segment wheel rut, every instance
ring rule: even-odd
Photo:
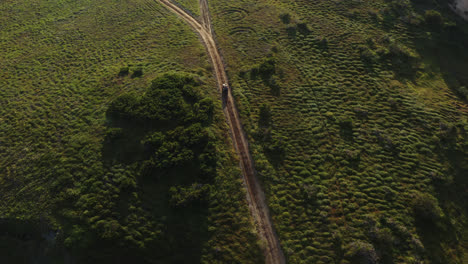
[[[265,256],[265,262],[268,264],[282,264],[286,262],[277,236],[273,228],[268,208],[266,204],[264,194],[256,174],[253,161],[250,153],[247,138],[242,126],[237,109],[229,88],[227,95],[223,101],[223,107],[234,145],[239,157],[243,178],[247,191],[247,198],[250,210],[255,221],[258,235],[261,242],[263,252]],[[227,84],[230,88],[224,65],[212,33],[212,27],[210,19],[207,0],[199,0],[201,15],[201,23],[169,0],[156,0],[182,19],[194,29],[199,35],[208,52],[210,58],[214,67],[214,70],[218,85],[218,90],[222,92],[222,84]]]

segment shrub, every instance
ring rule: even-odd
[[[385,55],[390,59],[395,70],[398,74],[410,77],[414,75],[419,68],[420,64],[420,59],[419,54],[415,51],[400,43],[394,41],[390,41],[388,45],[388,51]]]
[[[280,15],[280,17],[281,21],[285,24],[289,24],[291,20],[291,18],[290,14],[286,13],[284,13]]]
[[[426,193],[416,192],[412,196],[412,206],[416,217],[422,220],[427,220],[435,222],[443,216],[443,213],[440,207],[439,207],[437,199],[431,195]]]
[[[465,87],[465,86],[461,86],[457,89],[456,89],[458,94],[463,98],[461,99],[468,100],[468,88]]]
[[[280,95],[281,87],[278,82],[278,78],[275,76],[270,76],[266,81],[265,79],[266,86],[267,84],[270,88],[273,95],[278,96]]]
[[[426,23],[431,29],[438,30],[442,28],[443,24],[443,19],[441,15],[438,11],[432,10],[427,10],[424,15],[424,18]]]
[[[310,30],[308,26],[305,22],[302,22],[297,24],[297,28],[300,33],[305,35],[306,34],[310,33]]]
[[[120,139],[123,135],[123,133],[121,128],[108,128],[106,131],[106,140],[111,142]]]
[[[318,47],[323,50],[329,49],[328,48],[328,41],[326,37],[323,37],[319,39],[318,42]]]
[[[204,123],[208,124],[212,122],[214,111],[214,103],[212,99],[208,98],[203,98],[205,99],[200,100],[199,103],[195,104],[195,111],[199,120]]]
[[[129,73],[129,68],[128,66],[126,67],[122,67],[119,71],[118,76],[123,77],[123,76],[127,76]]]
[[[131,76],[133,78],[141,77],[143,75],[143,71],[142,68],[138,67],[139,68],[136,68],[133,72]]]
[[[127,118],[133,115],[135,115],[136,106],[138,105],[139,100],[135,95],[131,94],[124,94],[115,99],[109,106],[107,111],[107,115],[110,117],[119,118]]]
[[[274,138],[271,143],[265,146],[265,154],[273,161],[275,165],[277,165],[282,162],[282,161],[285,157],[286,153],[286,150],[284,144],[284,139],[280,138],[281,139],[275,138]]]
[[[376,264],[379,263],[379,259],[374,247],[372,244],[362,241],[351,242],[347,247],[347,250],[345,256],[351,260],[351,262],[356,263]]]
[[[296,35],[297,31],[297,26],[295,25],[289,25],[286,27],[286,31],[289,37],[293,37],[293,39]]]
[[[376,52],[372,50],[367,47],[362,47],[360,51],[361,58],[364,62],[369,63],[374,63],[378,61],[379,59],[379,57],[377,53]]]
[[[347,117],[339,119],[339,124],[342,129],[347,130],[351,130],[353,127],[353,122],[351,118]]]
[[[269,58],[260,64],[258,68],[258,72],[262,77],[262,78],[266,80],[275,73],[275,68],[276,62],[274,58]]]
[[[271,110],[270,106],[266,104],[262,104],[260,107],[259,120],[258,122],[260,127],[266,127],[270,125],[271,121]]]
[[[171,196],[170,201],[171,205],[175,207],[184,207],[196,201],[204,202],[209,189],[209,185],[195,183],[188,187],[176,186],[171,187],[169,191]]]

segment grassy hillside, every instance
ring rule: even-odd
[[[451,13],[444,2],[430,1],[234,1],[212,0],[210,4],[217,40],[221,46],[237,101],[249,138],[257,169],[263,180],[275,224],[289,263],[465,263],[467,259],[467,177],[468,173],[467,136],[468,129],[466,97],[468,58],[465,48],[468,44],[467,24]]]
[[[0,8],[0,134],[0,263],[27,263],[38,260],[47,263],[112,263],[130,260],[140,263],[174,263],[201,262],[258,262],[261,257],[249,215],[237,162],[234,158],[211,70],[203,47],[191,29],[154,1],[70,1],[66,0],[34,1],[2,1]],[[180,128],[164,122],[149,127],[145,124],[116,121],[111,118],[109,105],[125,98],[153,98],[142,96],[151,92],[150,82],[166,71],[182,71],[191,73],[196,83],[186,87],[204,101],[214,102],[211,122],[201,125],[208,135],[214,161],[194,171],[189,165],[192,158],[206,159],[207,155],[194,149],[183,151],[188,155],[178,163],[167,163],[163,168],[152,162],[151,153],[163,161],[164,153],[162,146],[147,147],[145,137],[162,130],[173,147],[190,139],[188,119],[172,112],[169,104],[158,105]],[[209,172],[209,179],[204,179],[197,171]],[[203,107],[201,101],[192,107]],[[194,103],[187,101],[184,106]]]
[[[230,140],[208,57],[197,36],[185,24],[153,0],[123,1],[19,0],[0,3],[0,258],[1,263],[116,263],[262,263],[262,259],[245,198],[239,169]],[[289,263],[466,263],[468,259],[468,185],[468,77],[468,24],[452,14],[445,1],[401,0],[352,1],[209,0],[215,34],[221,49],[258,172],[263,184],[275,227]],[[196,0],[176,2],[197,17],[199,12]]]

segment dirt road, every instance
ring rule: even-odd
[[[205,28],[208,33],[212,34],[211,27],[211,23],[208,6],[207,0],[199,0],[200,12],[201,22],[202,24]]]
[[[249,150],[248,142],[240,121],[238,112],[235,106],[233,98],[229,90],[223,106],[225,115],[230,128],[232,139],[240,159],[240,164],[243,174],[243,178],[247,189],[249,206],[256,223],[258,234],[261,241],[265,257],[266,264],[282,264],[286,262],[276,234],[272,226],[268,208],[266,204],[264,194],[257,178],[252,159]],[[215,42],[213,38],[207,0],[199,0],[201,15],[201,23],[192,17],[180,8],[168,0],[157,0],[181,18],[193,28],[200,36],[204,44],[213,63],[215,74],[218,84],[218,88],[221,92],[223,82],[229,85],[223,62],[219,53]]]

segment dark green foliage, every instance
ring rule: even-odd
[[[371,63],[369,64],[376,63],[379,59],[379,57],[377,53],[371,48],[364,46],[360,46],[359,49],[361,55],[361,59],[366,63]]]
[[[326,37],[322,37],[324,38],[320,38],[318,41],[318,47],[323,50],[326,50],[328,47],[328,41]]]
[[[463,191],[455,192],[453,182],[467,170],[455,169],[467,157],[467,149],[461,151],[468,137],[453,122],[466,119],[466,106],[452,92],[468,84],[466,78],[467,60],[462,46],[466,46],[467,26],[451,12],[444,1],[381,0],[371,1],[261,1],[247,5],[242,2],[221,0],[211,3],[214,13],[236,7],[246,8],[249,15],[239,22],[224,16],[218,16],[214,26],[218,36],[224,40],[220,44],[238,93],[234,93],[244,125],[252,140],[250,144],[257,171],[263,182],[277,232],[288,263],[462,263],[465,252],[461,239],[466,240],[466,198]],[[423,228],[411,205],[413,191],[432,195],[445,216],[439,219],[435,228]],[[257,70],[255,78],[238,77],[238,73],[268,59],[272,46],[276,47],[275,75],[281,85],[281,95],[273,96]],[[424,11],[433,9],[443,16],[441,30],[431,29],[425,21]],[[262,127],[258,122],[265,103],[275,111],[270,126]],[[247,22],[256,30],[256,34],[230,36],[227,29],[241,26]],[[285,13],[290,14],[292,20],[285,24],[281,17]],[[440,236],[426,237],[431,229]],[[441,122],[448,124],[444,129],[439,128]],[[372,214],[374,225],[366,218]]]
[[[459,88],[457,90],[458,94],[465,100],[468,100],[468,88],[465,87],[467,86],[459,86]]]
[[[196,201],[201,202],[207,199],[207,195],[209,191],[210,186],[202,184],[195,183],[187,187],[180,186],[174,187],[176,186],[170,188],[171,202],[172,206],[181,207],[189,206],[191,203]]]
[[[146,162],[145,170],[153,172],[156,169],[168,169],[176,167],[199,164],[199,166],[205,166],[204,162],[200,159],[208,154],[207,151],[211,151],[210,146],[208,144],[209,140],[213,140],[208,137],[206,130],[202,127],[200,123],[195,123],[187,128],[179,127],[165,133],[157,132],[151,135],[145,140],[143,142],[147,147],[147,151],[155,153],[150,160]],[[211,165],[215,165],[215,161],[214,163],[209,164]],[[207,175],[202,175],[206,178]],[[197,171],[191,171],[194,173]]]
[[[271,57],[270,57],[258,65],[252,67],[250,71],[250,75],[251,79],[255,80],[259,77],[262,79],[265,84],[272,86],[276,85],[275,81],[272,81],[272,78],[276,71],[276,62],[275,58]]]
[[[286,31],[288,34],[288,36],[293,38],[296,37],[297,30],[297,26],[295,25],[289,25],[286,27]]]
[[[211,72],[205,70],[207,57],[204,47],[190,29],[156,2],[142,1],[45,1],[36,3],[21,0],[0,3],[1,28],[0,115],[0,217],[17,225],[0,232],[0,263],[121,263],[197,263],[230,262],[261,263],[261,256],[240,181],[238,163],[233,156],[232,146],[223,139],[226,129],[220,105],[215,104],[217,97]],[[169,70],[198,72],[205,83],[200,87],[190,84],[181,88],[184,105],[189,106],[189,113],[177,112],[184,120],[159,118],[167,112],[160,109],[145,111],[142,100],[151,78]],[[188,140],[193,135],[185,129],[200,123],[202,137],[195,139],[198,143],[183,149],[193,152],[184,166],[156,171],[144,178],[142,174],[143,162],[155,156],[159,146],[147,146],[141,141],[158,131],[165,137],[177,128],[183,135],[174,135],[171,143]],[[181,188],[179,194],[191,201],[179,207],[171,205],[170,187]],[[196,195],[191,195],[190,186],[195,183],[215,187]],[[22,220],[33,223],[34,232],[14,232],[15,228],[22,229]],[[139,78],[128,78],[140,67],[144,74]],[[155,119],[146,118],[145,113],[154,113]],[[106,109],[112,101],[112,106],[106,117]],[[158,102],[158,107],[167,107],[163,102]],[[168,93],[168,97],[180,95]]]
[[[419,67],[420,61],[419,55],[405,46],[400,43],[395,42],[391,41],[388,46],[388,53],[384,56],[391,60],[394,70],[399,74],[405,77],[413,77]]]
[[[339,124],[342,129],[347,130],[352,130],[353,126],[353,122],[351,118],[343,118],[339,120]]]
[[[310,33],[310,30],[307,24],[308,23],[302,22],[298,23],[297,22],[297,26],[298,32],[305,35]]]
[[[375,264],[379,263],[379,259],[373,245],[363,241],[355,241],[357,242],[350,243],[347,247],[346,257],[350,259],[352,263],[369,264]]]
[[[273,137],[272,139],[265,142],[264,145],[264,149],[265,153],[275,166],[281,164],[284,159],[286,154],[286,150],[285,145],[286,141],[282,138]]]
[[[134,69],[132,73],[131,78],[135,78],[140,77],[143,75],[143,69],[140,67],[138,67]]]
[[[388,14],[386,15],[400,16],[409,15],[407,14],[411,12],[411,1],[409,0],[392,0],[394,1],[389,1],[388,6],[387,6],[384,11]]]
[[[441,218],[443,214],[439,206],[436,198],[429,194],[417,192],[413,194],[411,203],[414,211],[417,217],[424,221],[436,222]]]
[[[213,112],[213,103],[211,99],[207,98],[203,98],[196,92],[192,88],[197,84],[193,78],[181,75],[173,75],[167,74],[153,81],[149,89],[142,97],[138,97],[132,94],[126,94],[119,97],[110,104],[107,114],[112,118],[120,118],[129,121],[149,122],[154,125],[158,122],[165,122],[174,125],[187,123],[194,119],[201,122],[209,124],[212,118]]]
[[[123,130],[120,128],[108,128],[106,131],[106,140],[111,141],[111,142],[120,139],[123,135]]]
[[[261,76],[263,79],[267,79],[272,75],[275,73],[275,66],[276,62],[274,58],[268,58],[268,59],[262,62],[258,67],[258,71]]]
[[[127,94],[120,96],[115,100],[111,103],[107,111],[108,115],[115,118],[122,118],[129,119],[133,116],[132,115],[136,109],[138,103],[138,99],[136,95],[132,94]]]
[[[266,80],[264,82],[265,84],[270,87],[271,93],[276,96],[279,96],[281,91],[281,87],[279,83],[279,78],[275,76],[271,76]]]
[[[205,99],[202,99],[194,105],[195,109],[196,119],[203,123],[204,124],[208,124],[212,122],[214,111],[214,104],[212,99],[208,98],[203,98]]]
[[[411,0],[339,1],[236,1],[209,1],[215,31],[235,89],[234,94],[246,132],[254,139],[249,143],[281,245],[289,263],[347,263],[355,261],[390,263],[464,263],[466,234],[467,129],[463,87],[467,87],[466,24],[448,9],[446,1]],[[188,91],[181,102],[191,114],[178,113],[184,120],[161,120],[164,110],[136,111],[140,119],[133,118],[134,107],[141,105],[147,77],[169,69],[183,70],[210,69],[205,63],[204,50],[196,36],[174,16],[153,1],[81,1],[77,4],[70,1],[43,1],[36,5],[22,0],[1,2],[2,24],[0,87],[0,171],[1,215],[9,219],[25,218],[44,219],[55,224],[63,235],[56,240],[61,243],[68,238],[74,248],[88,248],[80,253],[86,263],[144,263],[148,261],[167,263],[261,263],[239,178],[237,161],[226,162],[221,156],[233,151],[211,141],[212,135],[224,136],[223,118],[210,118],[210,103],[206,107]],[[185,148],[180,142],[194,123],[206,128],[211,123],[219,125],[217,132],[207,129],[208,143]],[[106,105],[117,96],[130,91],[137,94],[121,101],[122,118],[110,114],[117,129],[106,129],[103,118]],[[144,78],[117,78],[116,64],[143,65]],[[275,46],[275,73],[264,80],[258,70]],[[274,111],[269,127],[257,128],[261,104],[269,104]],[[172,161],[162,169],[157,168],[158,160],[147,166],[153,170],[142,176],[141,163],[155,159],[157,154]],[[31,241],[14,238],[2,240],[0,247],[21,249]],[[425,17],[425,10],[436,10],[443,17],[432,24]],[[281,84],[281,95],[271,96],[271,84]],[[424,198],[413,209],[414,192]],[[352,119],[352,130],[339,124],[346,119]],[[107,146],[115,154],[123,151],[126,155],[103,155]],[[23,263],[24,251],[10,251]],[[280,14],[290,14],[291,22],[284,24]],[[0,262],[15,263],[2,258],[11,252],[3,249]],[[297,21],[305,23],[308,34],[298,28]],[[204,161],[193,170],[190,160]],[[190,1],[190,11],[197,12],[196,1]],[[167,141],[166,149],[177,149],[177,154],[160,148]],[[176,250],[178,255],[155,256]],[[203,91],[215,90],[207,84]],[[153,208],[165,208],[153,214]],[[148,120],[144,113],[154,114]],[[246,73],[256,64],[250,75]]]
[[[216,161],[206,161],[207,152],[212,150],[208,142],[214,139],[209,137],[205,127],[211,124],[214,106],[211,100],[200,95],[195,88],[197,84],[191,76],[180,74],[164,74],[154,80],[146,93],[140,97],[132,95],[122,95],[109,105],[108,115],[111,119],[112,123],[119,124],[125,121],[130,125],[150,128],[141,143],[145,146],[145,151],[150,157],[143,162],[143,176],[158,179],[163,175],[170,174],[173,169],[179,170],[184,167],[191,168],[193,175],[193,179],[197,179],[196,173],[202,169],[196,167],[209,167],[215,165]],[[215,175],[202,175],[203,180],[208,180]],[[159,131],[149,132],[156,129]],[[208,166],[204,162],[209,162]]]
[[[81,211],[87,211],[85,218],[77,218],[71,212],[64,213],[76,223],[66,229],[67,237],[63,243],[68,247],[87,252],[99,243],[118,243],[113,246],[109,245],[104,248],[115,250],[125,248],[125,256],[148,255],[155,259],[162,259],[166,262],[181,261],[188,258],[201,258],[201,248],[209,237],[207,208],[215,195],[211,186],[217,176],[217,168],[219,160],[216,149],[218,142],[210,131],[214,108],[213,101],[201,95],[196,81],[193,76],[180,73],[167,73],[155,79],[148,90],[142,95],[126,94],[120,96],[111,103],[107,112],[110,123],[106,133],[105,148],[113,149],[117,153],[133,150],[133,159],[129,160],[113,156],[108,157],[107,163],[112,164],[110,171],[102,175],[96,175],[85,181],[80,197],[75,205]],[[177,254],[184,249],[184,255]]]
[[[280,17],[281,21],[285,24],[289,24],[291,21],[291,17],[289,13],[284,13],[280,15]]]
[[[129,68],[127,65],[126,67],[122,67],[119,71],[118,76],[123,77],[123,76],[127,76],[129,73]]]
[[[260,127],[266,127],[270,125],[271,121],[271,110],[270,106],[266,104],[262,104],[260,107],[259,120],[258,122]]]
[[[427,25],[433,30],[439,30],[442,28],[443,24],[443,19],[441,15],[438,11],[434,10],[427,10],[424,15],[424,18]]]

